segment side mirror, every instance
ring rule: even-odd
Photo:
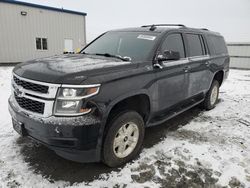
[[[167,50],[169,51],[164,51],[163,55],[161,54],[157,56],[158,63],[159,62],[160,62],[168,60],[179,60],[180,58],[180,54],[181,53],[170,50]]]

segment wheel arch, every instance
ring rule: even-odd
[[[208,87],[206,92],[210,89],[213,82],[213,80],[217,80],[219,82],[219,86],[221,86],[223,82],[224,78],[224,74],[225,74],[223,70],[219,70],[215,72],[214,72],[213,77],[210,77],[213,79],[210,80],[209,89]]]
[[[220,86],[222,85],[224,78],[224,71],[222,70],[218,71],[214,74],[213,80],[217,80],[219,82]]]
[[[151,103],[150,96],[145,92],[139,92],[128,95],[120,97],[114,101],[108,106],[110,106],[108,112],[106,116],[107,118],[106,125],[109,123],[112,118],[118,114],[123,111],[129,110],[133,110],[139,113],[142,117],[145,124],[148,120],[150,115],[151,107]]]
[[[135,97],[139,97],[142,98],[147,99],[147,103],[148,105],[147,110],[148,108],[148,114],[143,118],[145,124],[148,120],[151,112],[152,103],[151,105],[152,101],[151,97],[149,94],[147,89],[144,89],[137,91],[129,93],[130,94],[125,94],[116,98],[107,104],[105,111],[105,114],[103,114],[103,119],[100,130],[99,131],[100,136],[98,139],[98,146],[97,144],[98,151],[97,151],[100,158],[101,160],[102,154],[101,155],[102,150],[103,142],[106,134],[109,127],[109,124],[113,117],[117,115],[122,112],[119,108],[119,106],[123,106],[121,105],[125,103],[125,101]],[[117,111],[115,110],[118,109]]]

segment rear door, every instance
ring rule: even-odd
[[[189,79],[188,83],[187,96],[188,98],[193,97],[197,95],[204,95],[204,93],[207,89],[207,88],[210,83],[210,79],[212,79],[207,75],[208,73],[209,61],[209,56],[207,55],[207,51],[205,45],[203,36],[201,34],[191,33],[186,33],[185,36],[185,40],[188,48],[187,53],[189,61],[189,75],[188,79]]]
[[[156,71],[158,82],[158,106],[159,111],[163,112],[173,106],[181,102],[186,98],[187,90],[187,73],[185,72],[185,68],[187,65],[188,61],[186,57],[184,44],[183,37],[181,33],[169,33],[166,37],[161,46],[159,50],[161,55],[165,51],[170,50],[181,53],[180,54],[181,59],[179,60],[164,61],[162,64],[162,69],[156,69]]]

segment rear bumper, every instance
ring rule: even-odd
[[[23,129],[24,135],[41,143],[49,148],[53,150],[59,155],[67,159],[79,162],[96,162],[100,161],[100,148],[98,148],[98,139],[100,135],[100,120],[91,114],[78,117],[56,117],[52,116],[48,118],[38,118],[34,116],[29,115],[24,112],[20,111],[19,107],[9,98],[9,111],[12,117],[13,121],[21,124]],[[15,126],[14,129],[18,132]]]

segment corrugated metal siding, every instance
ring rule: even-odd
[[[58,12],[36,8],[29,7],[20,5],[8,4],[0,2],[0,62],[20,62],[42,57],[45,57],[57,54],[62,54],[64,50],[64,39],[73,39],[73,47],[75,51],[79,48],[83,48],[86,44],[85,23],[85,17],[81,15],[69,14],[71,13]],[[36,37],[48,38],[48,50],[36,50]],[[20,11],[26,11],[28,16],[22,16]]]
[[[235,68],[239,68],[250,69],[250,43],[228,43],[228,48],[229,54],[231,58],[230,59],[230,67]]]
[[[232,45],[233,44],[228,44],[229,55],[230,54],[232,56],[249,56],[250,58],[250,43],[248,44],[243,44],[245,45],[240,44],[236,44]]]
[[[230,67],[235,68],[250,69],[250,58],[239,58],[231,57],[230,60]]]

